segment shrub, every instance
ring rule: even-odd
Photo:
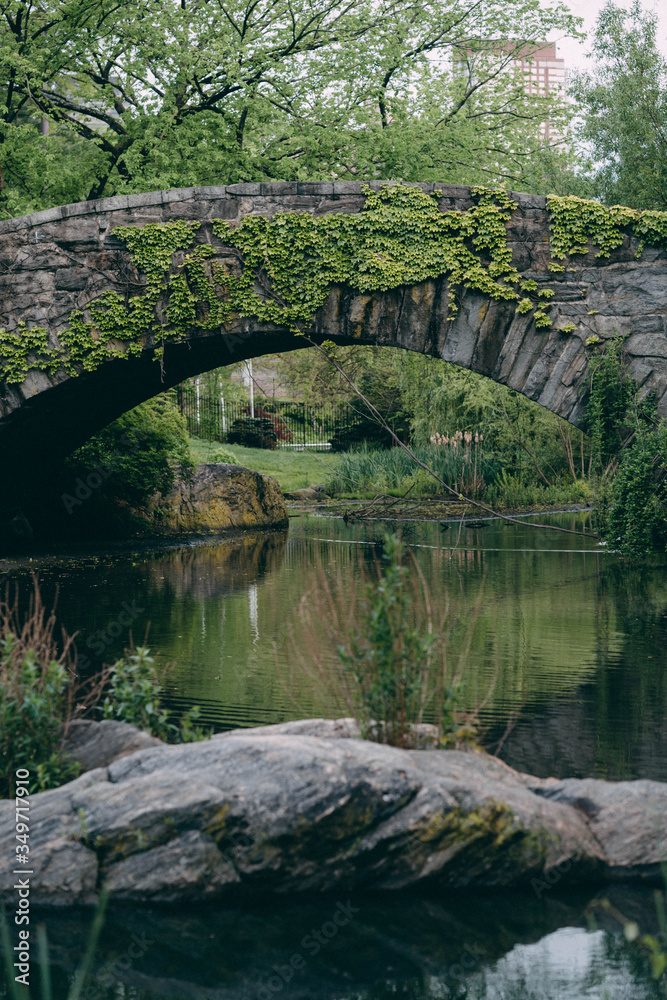
[[[54,612],[47,614],[36,586],[25,621],[20,620],[17,595],[10,603],[8,591],[0,603],[0,797],[12,797],[14,789],[14,776],[17,768],[28,768],[32,781],[31,791],[39,791],[67,781],[78,774],[78,766],[64,755],[63,744],[66,726],[74,711],[75,686],[71,638],[64,634],[60,652],[54,636],[56,621]]]
[[[119,720],[133,725],[162,739],[166,739],[172,729],[168,722],[168,714],[162,707],[160,703],[161,686],[158,680],[150,650],[144,647],[139,647],[133,652],[128,653],[114,665],[101,709],[103,718]]]
[[[170,395],[165,393],[144,403],[120,417],[92,438],[68,459],[67,481],[75,479],[79,474],[83,479],[92,472],[99,470],[104,481],[94,495],[96,503],[119,500],[134,507],[142,507],[155,492],[169,493],[178,475],[187,477],[193,471],[190,455],[186,423]]]
[[[606,343],[605,349],[591,361],[591,386],[586,412],[585,427],[591,438],[594,463],[598,472],[604,472],[624,448],[632,436],[632,413],[637,404],[637,386],[628,371],[623,351],[623,337],[617,337]]]
[[[129,651],[111,668],[109,681],[101,708],[102,718],[119,720],[133,725],[167,742],[193,742],[208,736],[200,728],[194,725],[200,714],[199,706],[194,706],[181,717],[178,725],[169,721],[169,714],[162,704],[161,699],[163,692],[150,651],[147,647],[139,647],[133,651]]]
[[[269,449],[276,449],[278,439],[273,420],[267,417],[257,417],[243,416],[234,421],[228,435],[229,444],[237,444],[246,447]]]
[[[292,441],[293,435],[288,425],[282,415],[264,407],[259,407],[255,406],[254,411],[255,419],[268,420],[273,428],[277,440],[288,442]],[[248,405],[244,411],[247,416],[250,416],[250,407]]]
[[[306,638],[297,646],[292,634],[290,659],[323,694],[328,711],[348,710],[358,721],[364,738],[397,746],[426,745],[460,748],[477,740],[477,711],[467,713],[462,710],[463,682],[462,673],[479,612],[481,593],[475,607],[466,609],[467,631],[455,671],[449,671],[450,633],[456,617],[447,601],[443,613],[442,604],[431,596],[418,563],[396,536],[386,536],[381,559],[373,561],[371,574],[363,563],[332,579],[320,566],[314,570],[315,578],[309,580],[299,608],[299,635]],[[327,645],[337,650],[338,670],[327,658]],[[418,729],[427,718],[433,727],[426,735]],[[364,596],[360,601],[356,584],[360,577],[364,584]],[[327,634],[328,643],[322,641],[322,628]]]
[[[220,444],[216,443],[212,443],[208,450],[207,461],[214,463],[239,464],[236,458],[230,451]]]
[[[357,448],[370,446],[376,449],[389,448],[395,445],[393,437],[386,429],[370,418],[360,415],[348,424],[335,430],[329,441],[332,452],[345,452]]]
[[[639,426],[633,446],[624,453],[617,472],[599,507],[598,522],[603,537],[613,546],[628,555],[640,555],[655,549],[665,550],[667,546],[667,427],[661,426],[652,431]]]
[[[166,741],[185,742],[206,738],[209,734],[196,724],[200,710],[194,706],[176,723],[170,722],[168,713],[161,703],[162,690],[149,649],[141,648],[127,652],[123,658],[86,681],[82,681],[76,671],[73,638],[63,630],[60,644],[55,639],[56,618],[54,610],[46,614],[36,579],[27,615],[21,620],[17,596],[11,603],[7,594],[0,604],[0,798],[13,797],[15,769],[26,768],[30,773],[31,793],[53,788],[75,777],[79,770],[78,764],[66,756],[64,748],[68,728],[74,717],[95,714],[133,724]]]

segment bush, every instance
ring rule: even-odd
[[[299,610],[299,644],[291,632],[289,662],[299,668],[299,686],[304,675],[311,678],[317,696],[322,697],[328,713],[346,710],[358,720],[364,738],[403,747],[419,745],[461,748],[477,741],[477,711],[468,714],[462,710],[462,673],[481,604],[481,591],[475,607],[466,606],[464,614],[456,615],[446,599],[444,604],[429,593],[424,576],[412,553],[407,553],[397,536],[385,536],[382,558],[373,564],[371,575],[362,561],[333,577],[320,565],[313,572],[315,578],[307,580]],[[463,646],[455,672],[448,670],[451,630],[462,620],[466,622]],[[332,665],[328,655],[331,648],[336,649],[340,669]],[[427,717],[433,728],[425,733],[419,729]],[[358,580],[364,583],[364,596],[359,600]],[[328,641],[322,642],[323,628]]]
[[[208,451],[207,461],[212,463],[239,464],[236,458],[230,451],[220,444],[212,443]]]
[[[604,473],[623,450],[633,435],[633,414],[637,409],[638,388],[628,371],[623,351],[623,337],[617,337],[606,343],[604,349],[591,360],[591,388],[586,410],[585,427],[591,438],[593,459],[597,473]]]
[[[195,705],[182,716],[178,725],[169,721],[169,714],[161,703],[162,689],[149,648],[140,647],[133,651],[128,651],[111,669],[110,678],[101,710],[103,718],[119,720],[133,725],[167,742],[190,742],[205,738],[204,732],[192,724],[199,718],[200,710]]]
[[[162,739],[166,739],[171,729],[168,723],[168,713],[161,707],[160,700],[161,689],[150,652],[146,647],[140,647],[133,652],[128,653],[114,665],[101,710],[103,718],[119,720],[133,725]]]
[[[247,447],[267,449],[276,449],[278,439],[273,420],[268,417],[257,417],[243,416],[234,421],[228,435],[229,444],[237,444]]]
[[[391,434],[374,420],[360,416],[347,425],[336,430],[332,435],[329,442],[333,452],[344,452],[361,447],[381,448],[388,449],[396,445]]]
[[[25,620],[20,618],[17,598],[0,600],[0,798],[13,797],[16,768],[26,768],[30,773],[30,793],[47,790],[67,782],[78,775],[79,765],[65,755],[64,746],[68,728],[74,717],[95,714],[135,725],[166,741],[187,742],[205,738],[208,734],[195,724],[199,717],[199,708],[193,707],[175,725],[160,702],[162,691],[149,650],[142,648],[129,652],[114,665],[107,668],[83,683],[76,672],[72,637],[63,631],[60,645],[55,640],[56,617],[53,610],[47,615],[35,580],[33,596]]]
[[[79,767],[64,755],[63,744],[66,725],[73,714],[74,695],[76,690],[71,641],[69,637],[63,636],[62,651],[58,650],[54,634],[56,621],[54,613],[47,614],[39,594],[37,586],[25,621],[20,621],[17,597],[10,603],[7,594],[0,604],[0,797],[12,797],[14,790],[14,776],[17,768],[28,768],[31,776],[31,792],[47,789],[75,777]]]
[[[186,423],[170,395],[165,393],[146,402],[125,414],[92,438],[67,460],[69,479],[84,478],[98,470],[104,481],[94,494],[95,502],[121,501],[133,507],[141,507],[157,492],[164,494],[171,490],[177,476],[190,476],[193,470],[189,447]]]
[[[629,555],[645,554],[654,549],[666,550],[667,544],[667,427],[661,426],[652,431],[639,426],[633,446],[625,452],[611,486],[606,490],[598,511],[598,524],[602,535],[612,546]]]

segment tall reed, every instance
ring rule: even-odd
[[[403,747],[417,744],[425,738],[432,746],[461,747],[476,741],[480,706],[464,712],[465,670],[483,598],[483,584],[472,607],[462,601],[455,606],[446,588],[434,594],[414,553],[395,536],[386,536],[382,552],[367,562],[361,554],[343,570],[329,571],[318,559],[304,582],[304,595],[287,630],[288,683],[294,690],[296,675],[307,678],[314,693],[329,714],[344,712],[358,719],[364,738]],[[460,634],[454,643],[454,628]]]
[[[70,721],[97,701],[107,679],[106,671],[85,683],[76,674],[74,638],[62,628],[57,638],[55,606],[47,612],[35,577],[26,612],[21,613],[17,589],[11,597],[9,586],[0,600],[0,797],[13,796],[16,768],[24,767],[31,771],[32,791],[38,791],[63,782],[76,775],[77,767],[64,755],[63,746]]]

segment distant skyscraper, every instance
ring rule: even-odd
[[[531,45],[526,45],[525,51],[512,61],[514,66],[525,73],[528,86],[528,92],[546,95],[559,90],[564,90],[567,83],[567,71],[564,60],[556,56],[556,42],[546,44],[538,49],[533,49]],[[544,124],[544,134],[546,139],[558,139],[564,137],[551,129],[548,119]]]

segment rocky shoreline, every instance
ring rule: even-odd
[[[136,730],[111,733],[111,723],[90,723],[73,736],[69,748],[89,770],[61,788],[32,796],[30,804],[31,898],[34,905],[93,905],[103,883],[113,899],[147,904],[232,899],[251,894],[320,893],[324,891],[393,890],[426,886],[442,892],[459,887],[528,887],[537,893],[552,885],[603,884],[610,881],[660,882],[660,864],[667,856],[667,784],[651,781],[609,782],[593,779],[541,779],[515,771],[487,754],[453,751],[405,750],[363,741],[353,720],[306,720],[221,734],[201,743],[170,746],[146,738]],[[13,864],[8,857],[0,868],[0,895],[7,903],[15,897]],[[10,843],[14,822],[14,802],[0,802],[0,832]]]

